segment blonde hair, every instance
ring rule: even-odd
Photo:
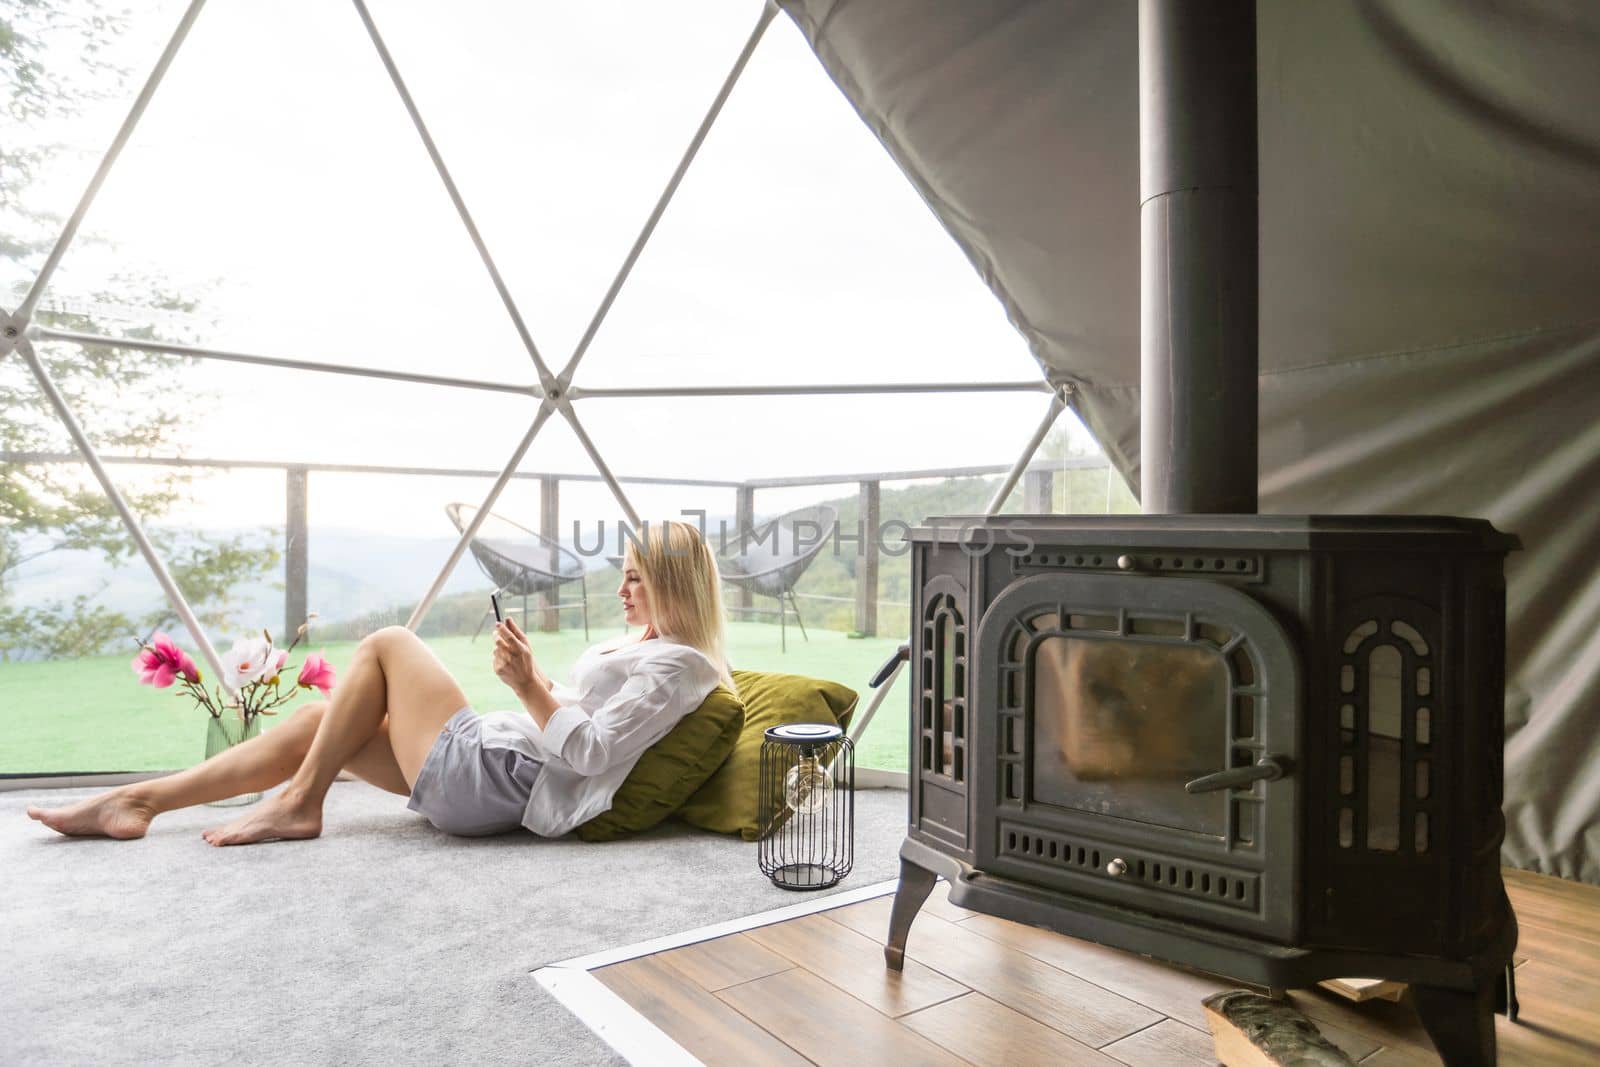
[[[717,668],[722,684],[738,695],[726,657],[726,618],[721,592],[721,580],[714,555],[695,525],[669,520],[657,525],[644,524],[639,538],[629,537],[624,554],[624,565],[637,568],[647,592],[654,624],[659,633],[701,651]]]

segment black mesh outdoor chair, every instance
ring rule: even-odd
[[[528,631],[529,597],[546,593],[550,599],[543,609],[558,612],[575,609],[581,609],[586,642],[589,636],[588,603],[585,566],[576,554],[530,530],[497,514],[489,513],[468,545],[474,559],[502,596],[521,597],[522,628]],[[459,532],[470,525],[478,510],[476,506],[459,502],[447,505],[445,511]],[[579,600],[560,600],[560,587],[577,581],[581,592]],[[492,608],[488,608],[473,635],[474,641],[493,614]]]
[[[808,640],[794,592],[794,587],[832,535],[837,511],[829,505],[816,505],[789,512],[764,524],[757,524],[754,531],[718,558],[722,580],[738,589],[777,599],[781,646],[786,652],[786,618],[792,610],[804,639]],[[771,609],[729,607],[729,611],[771,616]]]

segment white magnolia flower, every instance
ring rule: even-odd
[[[250,683],[271,675],[277,668],[276,658],[273,654],[270,642],[263,636],[237,640],[229,651],[221,656],[225,683],[232,689],[238,689]]]

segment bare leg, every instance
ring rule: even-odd
[[[105,836],[122,839],[143,837],[152,818],[165,811],[269,788],[290,777],[308,748],[320,717],[321,704],[306,704],[282,724],[193,767],[162,778],[126,785],[63,809],[28,808],[26,814],[63,834],[78,836]]]
[[[409,791],[428,752],[450,716],[468,703],[458,685],[425,644],[405,627],[388,627],[363,640],[333,697],[306,754],[286,786],[238,821],[205,831],[203,837],[213,845],[245,844],[268,840],[316,837],[321,832],[323,800],[338,771],[367,745],[388,718],[389,743]]]
[[[377,722],[342,767],[390,792],[408,796],[424,757],[449,715],[466,703],[457,685],[420,639],[400,626],[372,634],[361,643],[331,702],[311,702],[298,708],[288,721],[197,766],[159,779],[124,786],[57,810],[29,807],[26,814],[62,834],[125,839],[143,837],[151,820],[159,813],[253,791],[263,791],[291,777],[303,766],[324,723],[333,717],[334,704],[352,708],[358,717],[369,714],[375,702],[380,711]],[[381,710],[389,700],[388,675],[400,678],[392,704],[403,720],[398,731]],[[352,734],[347,722],[339,734],[347,747]],[[397,749],[406,752],[405,767],[397,755]],[[324,794],[333,775],[328,775],[319,795]]]
[[[53,809],[29,807],[26,814],[60,833],[76,836],[105,836],[122,839],[143,837],[152,819],[163,812],[253,791],[263,791],[289,778],[305,758],[328,706],[324,701],[301,704],[285,722],[261,735],[231,748],[194,767],[158,779],[126,785],[66,807]],[[344,769],[386,790],[409,796],[409,788],[389,746],[387,722]]]

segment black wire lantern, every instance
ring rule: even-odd
[[[795,891],[833,887],[852,870],[853,861],[854,746],[837,725],[793,724],[766,729],[760,756],[760,788],[758,813],[760,869],[777,886]]]

